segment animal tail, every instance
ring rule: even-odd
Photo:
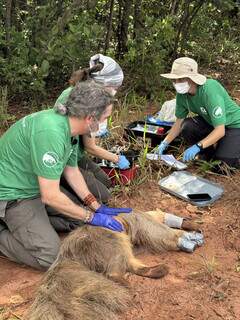
[[[130,304],[129,290],[125,287],[105,277],[99,273],[89,270],[80,263],[66,259],[57,263],[54,267],[49,270],[43,280],[42,284],[38,290],[36,298],[24,319],[29,320],[114,320],[118,319],[118,315],[127,309]]]

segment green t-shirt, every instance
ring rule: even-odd
[[[78,137],[74,137],[76,144],[71,144],[71,132],[68,117],[60,115],[52,109],[38,112],[27,116],[18,121],[8,129],[0,139],[0,200],[9,200],[29,198],[36,196],[40,194],[38,179],[39,176],[49,179],[58,180],[66,166],[77,166]]]
[[[185,94],[177,94],[176,101],[176,112],[175,114],[177,118],[182,119],[186,118],[190,111],[204,118],[206,122],[207,122],[214,127],[224,124],[226,127],[235,128],[240,128],[240,108],[231,98],[228,94],[224,87],[217,81],[212,79],[208,79],[204,84],[197,87],[197,91],[195,95]]]
[[[68,98],[74,87],[72,86],[69,87],[63,91],[57,99],[55,103],[55,107],[58,104],[65,104],[67,102]],[[84,147],[83,143],[82,136],[79,136],[79,143],[78,156],[78,160],[83,157],[84,153]]]

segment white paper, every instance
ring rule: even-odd
[[[160,160],[158,154],[156,153],[147,153],[146,156],[147,159],[150,160]]]
[[[161,182],[161,186],[162,186],[170,190],[178,193],[183,191],[183,189],[185,189],[187,184],[191,183],[197,179],[195,176],[190,175],[182,173],[181,176],[177,175],[174,175],[174,172],[172,175],[168,176],[168,178]]]
[[[187,168],[187,165],[177,160],[174,156],[170,154],[166,155],[162,155],[159,157],[160,156],[156,153],[148,153],[146,156],[147,159],[150,160],[159,160],[163,161],[166,165],[170,166],[179,170],[183,170]]]
[[[137,126],[131,129],[135,131],[145,132],[152,133],[156,133],[158,128],[159,127],[157,127],[153,125],[147,125],[141,124],[137,124]]]

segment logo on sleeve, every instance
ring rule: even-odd
[[[207,111],[204,107],[200,107],[200,109],[203,114],[207,114]]]
[[[223,111],[221,107],[220,106],[216,106],[213,110],[213,116],[216,118],[218,118],[222,116],[223,115]]]
[[[48,167],[54,167],[58,162],[59,161],[58,156],[55,152],[46,152],[43,156],[42,160],[45,166]]]

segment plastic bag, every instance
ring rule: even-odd
[[[162,121],[171,122],[175,122],[176,120],[175,112],[176,108],[176,99],[172,99],[174,100],[169,100],[163,103],[161,110],[157,113],[155,118],[158,119],[160,119]]]

